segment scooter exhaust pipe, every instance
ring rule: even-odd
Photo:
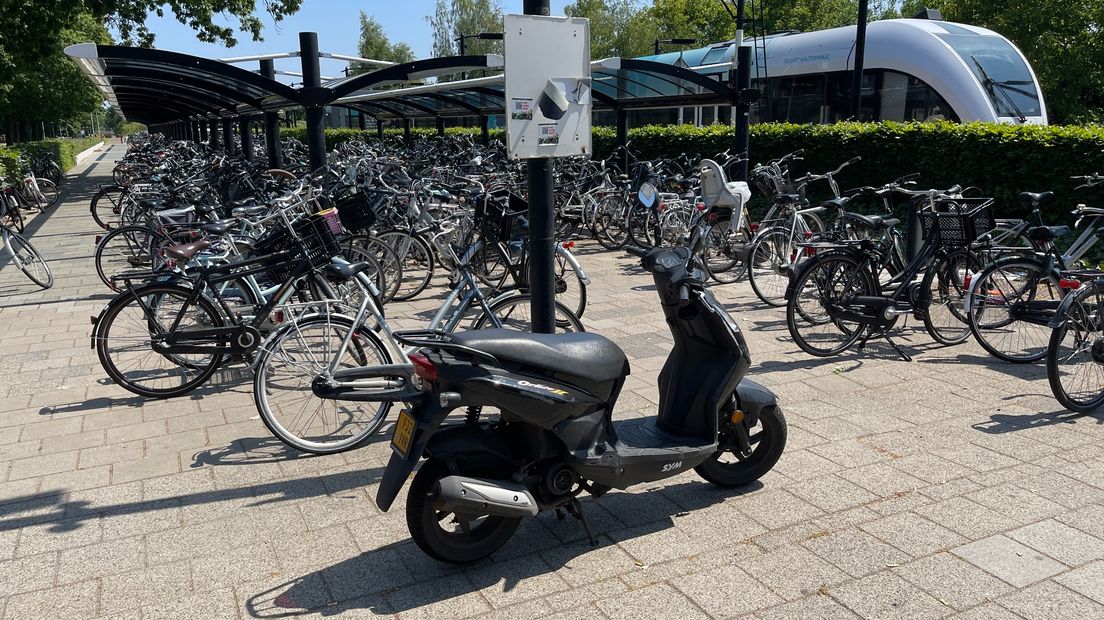
[[[438,499],[442,509],[450,512],[507,517],[535,516],[538,511],[537,503],[526,487],[519,484],[503,481],[495,481],[454,475],[441,479]]]

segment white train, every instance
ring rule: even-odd
[[[861,120],[921,121],[943,119],[962,122],[981,121],[1034,124],[1048,123],[1041,87],[1028,61],[1010,41],[993,31],[974,26],[921,19],[896,19],[871,22],[867,28]],[[774,34],[759,40],[752,69],[753,86],[763,91],[763,99],[752,107],[752,122],[785,121],[804,123],[828,123],[849,118],[856,28],[851,26],[813,32]],[[670,63],[681,62],[718,79],[728,79],[736,46],[732,41],[698,49],[661,54],[646,59]],[[638,110],[630,120],[632,125],[655,123],[728,123],[731,110],[725,106]]]

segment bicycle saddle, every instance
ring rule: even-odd
[[[896,218],[873,215],[863,215],[855,213],[846,213],[846,219],[857,222],[861,225],[869,228],[879,230],[891,228],[899,224],[900,220]]]
[[[451,341],[456,344],[489,354],[502,361],[508,361],[574,376],[585,377],[593,381],[609,381],[628,374],[628,362],[624,352],[613,342],[600,335],[588,333],[548,334],[534,334],[505,329],[483,329],[455,333],[451,334]]]
[[[1046,243],[1065,235],[1069,232],[1069,226],[1036,226],[1028,229],[1025,234],[1029,240],[1041,243]]]
[[[372,266],[367,262],[358,262],[349,264],[345,263],[331,263],[323,267],[322,271],[331,274],[346,278],[352,278]]]
[[[1019,197],[1021,202],[1028,206],[1038,206],[1053,199],[1054,193],[1050,191],[1040,193],[1026,192],[1019,193]]]
[[[217,235],[222,235],[239,223],[236,219],[231,218],[229,219],[223,219],[201,224],[199,228],[205,232]]]
[[[211,246],[211,242],[206,239],[186,244],[180,244],[167,247],[164,251],[166,256],[175,260],[181,261],[185,261],[189,260],[199,252]]]

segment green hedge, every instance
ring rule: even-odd
[[[377,133],[375,129],[366,130],[342,128],[327,128],[325,131],[327,150],[331,150],[338,144],[352,140],[358,140],[371,141],[376,139]],[[302,126],[291,128],[281,128],[281,138],[293,138],[302,142],[306,143],[306,128]],[[480,134],[480,129],[476,127],[448,127],[445,135],[468,135],[477,138]],[[433,137],[437,135],[436,128],[412,128],[411,133],[416,136],[427,137]],[[490,133],[491,139],[504,139],[504,129],[491,129]],[[403,136],[403,129],[385,129],[385,136]]]
[[[1043,215],[1050,224],[1071,223],[1069,212],[1079,202],[1093,202],[1102,196],[1097,191],[1075,191],[1070,176],[1104,172],[1104,126],[1021,126],[981,123],[841,123],[830,125],[806,125],[775,123],[751,125],[749,153],[752,163],[763,162],[798,149],[806,149],[805,160],[794,165],[795,177],[805,172],[826,172],[858,154],[863,160],[845,169],[838,179],[842,188],[881,184],[914,171],[921,173],[919,187],[978,186],[984,194],[996,198],[998,217],[1019,217],[1027,213],[1016,198],[1021,191],[1053,191],[1058,195]],[[732,147],[732,129],[726,126],[716,125],[700,128],[689,126],[651,126],[630,130],[630,149],[641,158],[672,157],[684,152],[709,157]],[[594,134],[596,156],[605,157],[614,147],[615,133],[603,127]],[[812,197],[822,196],[828,191],[825,182],[809,189]]]
[[[18,176],[21,172],[17,164],[17,159],[21,154],[31,157],[44,153],[49,155],[53,160],[59,162],[63,170],[68,171],[76,165],[76,156],[81,152],[100,142],[103,137],[93,136],[86,138],[73,139],[67,138],[51,139],[33,142],[17,143],[5,149],[0,149],[0,174],[10,179]]]
[[[997,216],[1018,217],[1027,213],[1015,197],[1022,191],[1054,191],[1057,195],[1043,216],[1053,224],[1071,223],[1069,212],[1079,202],[1101,204],[1095,191],[1074,191],[1075,184],[1068,177],[1104,171],[1104,126],[1022,126],[980,123],[885,123],[841,123],[829,125],[807,125],[776,123],[757,124],[750,127],[751,162],[763,162],[798,149],[806,149],[805,160],[794,165],[795,177],[807,171],[824,172],[859,154],[862,161],[845,169],[838,179],[842,188],[881,184],[903,175],[919,171],[921,187],[975,186],[998,201]],[[732,147],[732,128],[722,125],[702,127],[684,126],[648,126],[629,130],[630,148],[640,158],[673,157],[683,153],[709,157]],[[593,134],[596,157],[604,158],[613,150],[616,132],[610,127],[596,127]],[[328,147],[355,138],[375,139],[375,130],[326,129]],[[816,198],[827,194],[826,184],[820,183],[810,188],[810,197]],[[449,128],[446,133],[478,135],[478,128]],[[304,128],[284,130],[283,135],[304,140]],[[415,135],[434,136],[435,129],[414,129]],[[491,132],[493,137],[502,138],[502,129]],[[401,135],[401,130],[387,130],[387,135]]]

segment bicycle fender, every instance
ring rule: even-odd
[[[1067,317],[1070,306],[1073,304],[1075,295],[1073,294],[1066,294],[1063,298],[1053,317],[1047,326],[1052,329],[1056,329],[1065,325],[1067,321]]]
[[[791,271],[785,294],[785,298],[788,302],[793,297],[795,283],[800,280],[808,270],[812,269],[816,265],[824,258],[831,258],[835,256],[843,256],[854,257],[854,252],[842,249],[834,249],[816,253],[814,258],[802,262],[796,271]]]

